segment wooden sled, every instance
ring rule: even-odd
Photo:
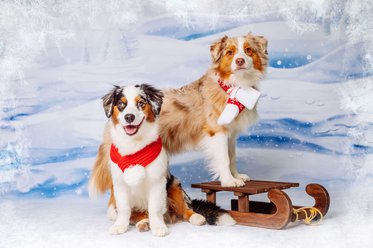
[[[216,193],[220,191],[228,191],[233,192],[239,199],[232,199],[230,214],[236,220],[237,224],[251,226],[274,229],[283,229],[291,222],[304,219],[311,214],[309,208],[301,211],[295,211],[303,206],[293,206],[291,198],[282,190],[293,187],[298,187],[299,183],[265,181],[251,180],[241,187],[221,187],[219,181],[208,182],[196,184],[192,184],[192,188],[199,188],[206,194],[206,198],[208,202],[216,203]],[[315,201],[314,206],[324,217],[328,211],[330,200],[327,190],[322,186],[318,184],[309,184],[306,188],[307,194],[313,197]],[[250,201],[248,196],[268,192],[269,202]]]

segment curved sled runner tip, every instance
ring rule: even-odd
[[[282,229],[286,227],[291,220],[292,212],[292,203],[288,195],[284,192],[278,189],[273,189],[269,191],[268,196],[271,202],[272,208],[272,213],[244,212],[234,211],[229,211],[232,217],[236,220],[237,224],[244,225],[266,228],[273,229]]]

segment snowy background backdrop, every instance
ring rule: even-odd
[[[373,42],[373,5],[368,1],[172,1],[0,1],[0,247],[97,247],[101,246],[190,247],[203,244],[225,246],[250,244],[262,247],[311,247],[327,245],[331,247],[371,247],[373,240],[368,230],[372,230],[373,208],[372,170],[373,166]],[[150,83],[162,88],[182,86],[200,77],[210,65],[209,44],[226,34],[232,36],[244,35],[250,31],[268,38],[270,65],[267,76],[261,85],[262,97],[259,104],[260,121],[238,138],[238,168],[255,179],[279,180],[300,182],[301,188],[287,191],[296,204],[312,205],[313,201],[304,193],[304,187],[311,182],[321,183],[330,191],[332,201],[330,211],[323,223],[318,226],[299,225],[280,231],[238,226],[233,227],[193,226],[183,223],[170,226],[171,235],[161,239],[152,237],[151,233],[139,233],[133,229],[120,236],[109,236],[108,229],[111,224],[105,216],[107,196],[96,201],[88,200],[87,183],[106,120],[100,98],[115,84]],[[201,153],[190,153],[172,157],[170,170],[182,180],[183,185],[192,197],[204,198],[200,191],[189,188],[191,183],[210,180]],[[217,196],[219,204],[228,207],[231,194],[222,194]]]

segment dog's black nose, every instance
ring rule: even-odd
[[[132,123],[135,119],[135,115],[133,114],[127,114],[124,116],[125,120],[129,123]]]
[[[245,62],[246,61],[242,58],[237,58],[236,61],[235,61],[238,66],[242,66]]]

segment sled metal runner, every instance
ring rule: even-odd
[[[230,214],[236,220],[237,224],[251,226],[274,229],[284,229],[290,222],[294,222],[298,220],[304,220],[309,210],[301,211],[296,215],[293,210],[301,208],[303,206],[294,206],[289,196],[282,190],[294,187],[299,187],[299,183],[251,180],[247,182],[241,187],[222,187],[219,181],[192,184],[192,188],[200,188],[206,195],[207,201],[216,204],[216,192],[225,191],[233,192],[237,199],[232,199]],[[317,209],[325,216],[328,211],[330,200],[327,190],[319,184],[310,184],[306,186],[306,193],[315,199],[315,203],[313,207]],[[249,196],[266,192],[269,202],[250,201]]]

